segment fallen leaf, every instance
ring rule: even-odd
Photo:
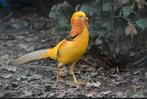
[[[56,95],[56,93],[51,92],[45,97],[52,97]]]
[[[96,39],[95,44],[98,46],[103,44],[102,40],[98,39]]]
[[[76,93],[78,88],[70,88],[66,90],[60,92],[57,97],[63,97],[68,94],[68,95],[71,94]]]
[[[145,6],[146,2],[145,0],[135,0],[139,9],[141,9]]]
[[[133,98],[144,98],[145,96],[144,95],[140,93],[137,93],[131,96]]]
[[[26,95],[24,96],[31,96],[32,95],[32,91],[25,90],[22,92]]]
[[[120,0],[118,1],[122,4],[120,5],[125,5],[129,3],[129,0]]]
[[[13,20],[11,21],[12,22],[10,26],[18,30],[22,29],[22,28],[27,27],[29,25],[27,21],[23,21],[23,20]],[[13,22],[12,21],[13,21]]]
[[[132,85],[131,88],[135,91],[133,92],[137,92],[137,90],[142,88],[142,86],[140,85]]]
[[[145,72],[145,77],[147,80],[147,72]]]
[[[21,43],[17,45],[20,49],[28,50],[26,49],[28,49],[27,45]]]
[[[33,74],[31,78],[36,80],[42,78],[42,75],[36,74],[34,74],[34,76]]]
[[[4,93],[0,93],[0,94],[1,99],[4,95]]]
[[[30,80],[32,78],[30,77],[29,77],[22,75],[21,78],[17,79],[18,80],[22,79],[25,80]]]
[[[116,96],[119,97],[123,97],[124,96],[123,92],[116,92]]]
[[[6,54],[0,58],[4,59],[4,63],[8,64],[10,62],[9,57],[10,56]]]
[[[4,74],[2,75],[1,76],[1,77],[7,79],[11,77],[13,75],[11,74]]]
[[[65,91],[63,91],[59,93],[57,97],[60,97],[61,98],[65,96],[67,92]]]
[[[14,67],[8,67],[5,69],[9,70],[7,71],[16,72],[16,69],[18,68]]]
[[[103,97],[113,92],[109,90],[107,91],[103,91],[98,94],[97,93],[97,97]]]
[[[25,38],[25,36],[19,35],[15,35],[15,38],[19,40],[21,40]]]
[[[101,83],[97,81],[95,82],[97,83],[93,82],[87,82],[86,86],[88,87],[92,87],[93,86],[98,88],[99,86],[100,88]]]
[[[108,91],[110,90],[106,91],[103,91],[102,93],[103,95],[107,95],[111,93],[113,91]]]
[[[88,97],[92,97],[92,98],[96,96],[96,95],[99,93],[94,91],[92,92],[91,92],[85,95]]]
[[[97,81],[98,82],[92,84],[96,87],[100,87],[101,83]]]

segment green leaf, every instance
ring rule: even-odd
[[[125,6],[125,8],[124,6],[120,12],[120,16],[128,17],[130,14],[131,13],[134,11],[128,6]]]
[[[56,9],[57,5],[54,5],[51,9],[51,11],[54,11]]]
[[[90,37],[92,37],[93,38],[98,36],[98,35],[97,31],[92,28],[90,31]]]
[[[56,18],[56,16],[55,12],[50,12],[49,15],[49,17]]]
[[[61,5],[57,4],[52,7],[50,12],[49,12],[48,16],[56,19],[60,14],[60,6]]]
[[[136,21],[136,25],[142,29],[143,29],[147,28],[147,18],[142,18],[144,19],[140,19]]]
[[[112,4],[110,3],[105,3],[103,6],[103,11],[111,11],[112,9]]]
[[[85,12],[90,16],[92,16],[94,13],[91,6],[86,4],[84,4],[80,9],[80,10]]]
[[[68,28],[69,24],[67,19],[64,17],[60,17],[60,20],[58,20],[59,26],[64,28]]]
[[[112,25],[111,21],[107,21],[103,23],[102,26],[103,27],[107,29],[108,31],[112,30]]]
[[[101,30],[97,32],[99,38],[105,37],[105,32],[107,31]]]

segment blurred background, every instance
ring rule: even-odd
[[[90,19],[89,21],[90,27],[91,44],[90,48],[90,52],[94,52],[97,51],[97,53],[96,57],[101,57],[104,62],[107,61],[113,62],[119,65],[126,65],[131,61],[139,61],[141,59],[143,60],[141,61],[146,63],[146,53],[145,55],[144,58],[141,54],[146,52],[147,43],[146,39],[147,35],[145,32],[146,32],[147,22],[146,16],[147,12],[145,9],[147,4],[145,0],[120,0],[116,1],[112,0],[101,0],[103,1],[97,0],[62,0],[0,0],[0,4],[1,10],[0,8],[1,23],[6,20],[10,17],[16,17],[22,15],[30,15],[35,13],[36,14],[40,16],[41,16],[54,19],[55,26],[57,31],[60,30],[68,31],[70,30],[69,19],[72,13],[77,10],[81,10],[85,11],[88,15]],[[117,62],[114,62],[117,57]],[[104,56],[104,60],[102,57]],[[139,56],[139,60],[138,59]]]
[[[111,72],[125,72],[126,76],[125,81],[127,77],[135,77],[140,85],[140,82],[144,88],[146,84],[142,84],[147,80],[147,35],[147,0],[0,0],[0,57],[1,55],[0,62],[1,66],[9,65],[10,60],[19,55],[21,56],[25,53],[43,48],[53,47],[57,43],[68,35],[70,30],[70,18],[73,12],[80,10],[84,11],[89,17],[89,21],[90,43],[88,50],[86,54],[79,64],[79,65],[91,67],[97,71],[94,72],[98,73],[97,78],[100,74],[103,78],[104,74],[99,69],[104,67],[108,74],[107,75],[111,74]],[[41,61],[35,64],[56,64],[52,61],[47,60],[45,62]],[[137,79],[134,75],[126,75],[131,72],[132,73],[138,74]],[[134,78],[127,78],[131,81]],[[0,71],[3,75],[2,69]],[[19,72],[21,73],[22,67]],[[4,80],[0,80],[0,81],[4,82]],[[5,87],[9,87],[6,84]],[[144,96],[147,95],[145,92]]]

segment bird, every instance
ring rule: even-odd
[[[72,76],[75,84],[83,84],[83,82],[77,79],[74,73],[74,69],[76,64],[80,59],[87,51],[87,50],[89,43],[89,35],[88,26],[89,28],[88,22],[88,18],[85,12],[81,11],[75,11],[71,17],[70,21],[71,25],[71,29],[67,38],[65,38],[59,42],[56,46],[52,47],[53,48],[42,49],[35,51],[29,53],[19,57],[13,60],[13,63],[17,65],[18,65],[42,59],[51,58],[49,59],[57,60],[58,63],[57,67],[56,82],[63,82],[63,75],[64,77],[63,67],[66,65],[68,65],[69,72]]]

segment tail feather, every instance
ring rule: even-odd
[[[17,65],[25,63],[32,61],[43,59],[50,57],[48,55],[48,50],[50,49],[42,49],[44,50],[40,50],[32,52],[31,52],[27,54],[15,59],[13,62],[13,64],[17,64]]]

